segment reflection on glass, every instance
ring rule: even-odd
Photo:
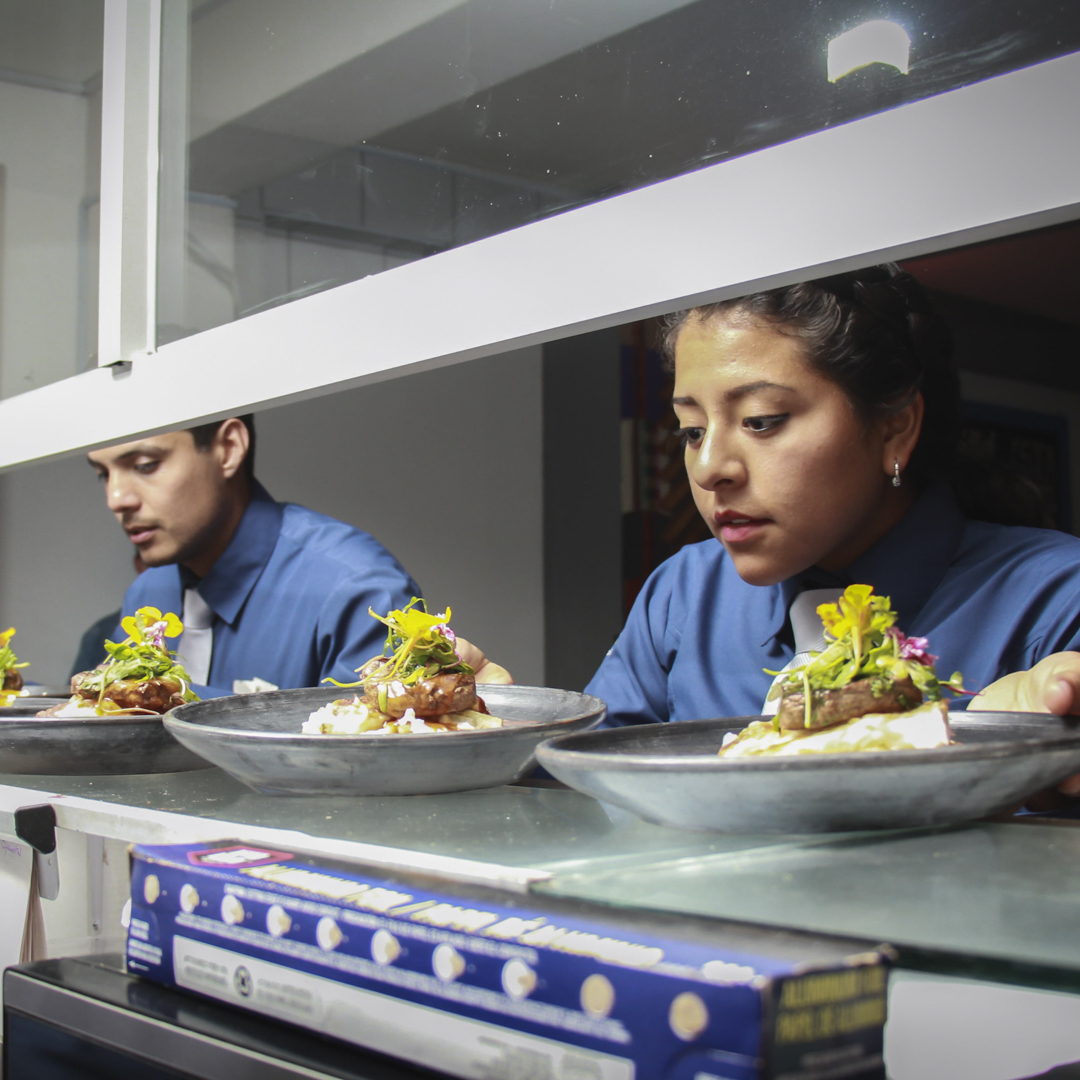
[[[711,0],[375,0],[362,4],[313,4],[298,0],[190,0],[190,16],[166,22],[159,339],[162,343],[324,288],[359,278],[598,199],[1080,48],[1080,6],[1048,0],[784,0],[721,4]]]
[[[98,209],[100,153],[103,0],[0,0],[0,397],[9,397],[78,373],[96,362]]]

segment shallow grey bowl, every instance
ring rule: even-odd
[[[312,711],[343,695],[340,689],[298,689],[208,700],[181,706],[166,716],[165,725],[179,742],[256,790],[268,794],[313,794],[400,795],[441,793],[502,785],[518,779],[533,767],[536,747],[552,736],[591,728],[601,721],[607,709],[599,699],[584,694],[553,689],[490,684],[477,687],[491,713],[507,721],[501,729],[401,735],[308,735],[299,730]]]
[[[953,712],[949,717],[958,745],[929,750],[904,750],[725,760],[716,756],[725,732],[741,730],[753,717],[641,725],[560,738],[540,748],[537,760],[555,777],[580,791],[626,809],[651,822],[688,829],[740,833],[798,833],[943,825],[987,816],[1017,805],[1026,797],[1080,771],[1080,719],[1027,713]]]
[[[43,698],[48,698],[56,700],[66,700],[71,697],[70,684],[39,684],[28,681],[23,688],[23,695],[28,698],[38,699]]]
[[[0,709],[0,773],[46,775],[107,775],[179,772],[208,768],[208,763],[182,746],[167,732],[158,716],[39,718],[36,713],[69,699],[28,698],[22,703]]]

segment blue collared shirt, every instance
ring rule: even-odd
[[[371,536],[347,524],[296,505],[277,503],[257,481],[249,504],[226,550],[201,582],[177,565],[147,569],[128,589],[123,606],[124,616],[147,604],[181,614],[184,588],[194,584],[214,613],[210,687],[194,687],[201,697],[231,695],[233,680],[259,677],[283,688],[317,686],[327,675],[342,681],[355,681],[354,670],[383,649],[386,628],[368,614],[368,606],[381,613],[404,605],[420,594],[418,586],[388,551]]]
[[[1006,674],[1026,669],[1053,652],[1080,649],[1080,539],[1059,532],[988,524],[964,519],[947,487],[930,487],[895,528],[838,575],[815,569],[767,588],[744,583],[719,541],[711,540],[684,548],[655,571],[638,596],[623,631],[586,690],[608,702],[610,725],[759,714],[772,680],[762,669],[780,670],[794,654],[787,609],[806,578],[819,587],[863,583],[891,597],[900,628],[908,635],[928,638],[943,676],[961,670],[967,688],[978,690]]]

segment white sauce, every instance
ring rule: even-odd
[[[947,719],[947,705],[943,702],[928,702],[909,712],[897,714],[869,714],[836,726],[809,733],[774,729],[770,721],[755,721],[750,724],[741,738],[725,737],[720,753],[725,758],[755,756],[764,753],[779,756],[789,756],[810,753],[826,753],[904,749],[927,749],[950,745],[951,737]]]

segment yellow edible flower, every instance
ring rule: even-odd
[[[184,628],[180,619],[172,612],[164,614],[156,607],[148,606],[137,610],[134,616],[128,616],[123,619],[121,625],[124,631],[133,639],[140,642],[148,633],[156,638],[166,637],[173,638],[182,634]]]
[[[443,637],[438,628],[448,625],[452,610],[448,607],[444,614],[432,615],[416,607],[411,606],[404,610],[396,609],[391,611],[384,617],[379,615],[369,606],[369,614],[386,625],[404,640],[403,644],[396,649],[394,662],[386,674],[387,678],[396,676],[406,663],[415,648],[430,648],[438,638]]]
[[[850,633],[853,644],[856,667],[861,663],[864,639],[871,629],[884,631],[896,621],[896,615],[891,610],[889,597],[874,596],[872,585],[854,584],[847,587],[837,603],[820,605],[817,609],[828,635],[838,640]]]
[[[451,611],[449,607],[445,613],[438,615],[429,614],[416,608],[412,608],[406,611],[396,610],[389,612],[384,622],[388,625],[394,624],[404,638],[415,641],[419,640],[430,634],[438,627],[449,623],[451,616]]]
[[[15,627],[9,627],[7,630],[0,634],[0,648],[6,647],[16,632]]]

